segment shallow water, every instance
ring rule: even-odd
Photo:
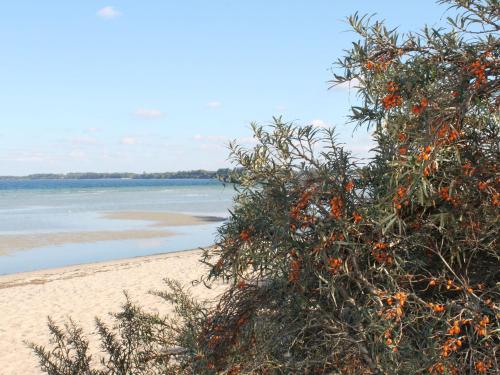
[[[151,229],[151,222],[133,220],[110,220],[102,217],[102,213],[114,211],[155,211],[185,213],[197,215],[227,217],[234,193],[231,185],[224,185],[214,180],[24,180],[0,181],[0,234],[17,234]],[[0,257],[0,274],[11,273],[100,261],[189,249],[211,245],[214,241],[216,230],[220,223],[180,227],[164,228],[167,232],[175,232],[175,236],[162,238],[95,242],[91,243],[69,244],[16,251]]]

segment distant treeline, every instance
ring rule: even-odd
[[[217,179],[226,182],[235,182],[235,176],[241,172],[226,168],[215,171],[199,170],[170,172],[148,173],[143,173],[139,174],[135,173],[99,173],[93,172],[77,173],[55,174],[33,174],[26,176],[19,177],[17,176],[0,176],[0,179],[25,179],[29,180],[42,179]]]

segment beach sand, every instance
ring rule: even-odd
[[[48,343],[47,317],[51,316],[57,323],[64,323],[70,316],[88,333],[94,332],[94,319],[97,315],[110,323],[109,312],[117,312],[124,301],[123,291],[127,291],[132,299],[147,310],[167,314],[171,311],[168,305],[157,297],[147,294],[151,290],[164,289],[163,279],[166,277],[180,281],[184,285],[189,286],[193,295],[203,299],[213,299],[224,290],[224,285],[217,285],[212,289],[208,289],[202,285],[191,287],[191,281],[200,277],[207,269],[199,262],[200,250],[187,251],[77,266],[0,276],[0,375],[40,375],[37,359],[23,342],[30,341],[44,345]],[[98,354],[96,337],[91,335],[91,344],[94,354]]]
[[[16,251],[30,249],[39,247],[62,245],[72,243],[88,243],[100,241],[119,240],[142,239],[168,237],[176,234],[163,230],[152,230],[147,229],[143,230],[109,231],[91,231],[47,233],[5,234],[0,236],[0,256]],[[159,228],[168,227],[196,225],[200,225],[216,221],[222,221],[222,218],[210,216],[196,216],[178,213],[129,211],[131,212],[113,212],[102,214],[103,218],[115,220],[135,220],[151,222],[150,226]]]

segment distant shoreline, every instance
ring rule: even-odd
[[[69,180],[92,179],[209,179],[226,180],[230,178],[234,171],[227,168],[222,168],[215,171],[203,170],[197,170],[170,172],[139,173],[123,172],[102,173],[98,172],[76,172],[57,174],[59,173],[40,173],[23,176],[0,176],[0,180]]]
[[[242,172],[241,169],[220,168],[215,171],[208,171],[203,169],[199,169],[191,171],[142,173],[119,172],[108,173],[90,172],[54,173],[42,173],[32,174],[25,176],[0,176],[0,181],[22,181],[45,180],[213,180],[225,183],[237,183]]]

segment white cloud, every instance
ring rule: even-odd
[[[53,157],[42,152],[34,151],[17,151],[13,153],[2,158],[3,160],[11,162],[23,162],[21,163],[30,162],[53,162]]]
[[[205,135],[197,134],[192,138],[198,141],[210,142],[217,143],[226,143],[230,141],[230,139],[228,137],[216,135]]]
[[[310,121],[310,125],[314,126],[312,127],[323,128],[331,128],[332,126],[323,120],[319,119],[314,119]]]
[[[241,137],[236,139],[236,142],[240,144],[244,144],[253,145],[257,144],[257,140],[255,137],[251,136],[249,137]]]
[[[135,116],[144,118],[153,119],[164,117],[165,115],[161,110],[155,109],[139,108],[133,113]]]
[[[348,144],[348,149],[355,154],[360,154],[364,156],[369,154],[369,153],[376,145],[374,142],[364,141],[362,143],[350,144]]]
[[[77,145],[94,145],[98,143],[97,139],[93,137],[87,136],[82,136],[74,138],[71,141],[72,144]]]
[[[218,101],[211,101],[206,105],[210,108],[217,108],[221,107],[222,103]]]
[[[113,19],[118,17],[122,15],[122,13],[114,8],[113,6],[107,6],[97,11],[97,15],[101,18],[106,19]]]
[[[257,143],[257,140],[252,136],[247,137],[231,138],[226,136],[216,135],[205,135],[197,134],[192,138],[197,141],[203,142],[205,147],[209,144],[228,145],[231,141],[235,141],[237,144],[241,144],[252,145]]]
[[[286,109],[286,107],[282,105],[278,105],[277,107],[276,105],[276,111],[280,112],[284,112]]]
[[[99,129],[94,127],[90,127],[90,128],[85,129],[85,131],[91,133],[98,132],[99,130]]]
[[[198,147],[202,150],[207,151],[218,151],[223,150],[225,149],[223,145],[222,144],[212,143],[203,143]]]
[[[357,85],[358,87],[360,83],[358,79],[356,78],[353,79],[334,86],[331,88],[334,89],[345,90],[356,89]]]
[[[73,159],[80,160],[85,160],[87,157],[86,153],[80,150],[73,150],[69,153],[69,157]]]
[[[136,145],[138,142],[136,138],[132,137],[123,137],[121,140],[121,144],[124,145]]]

